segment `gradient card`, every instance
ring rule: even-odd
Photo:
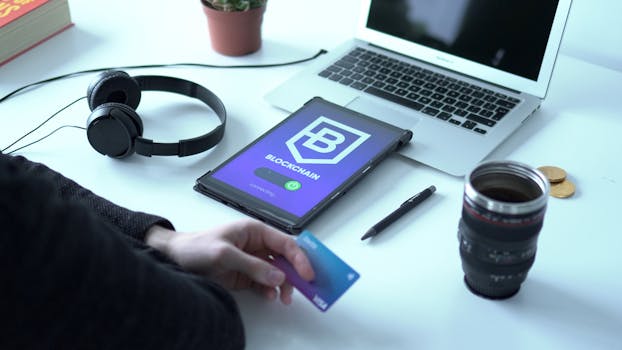
[[[272,263],[284,272],[288,281],[320,310],[325,311],[357,281],[360,275],[330,250],[308,231],[304,230],[296,239],[297,244],[306,252],[307,256],[310,261],[315,272],[315,279],[310,282],[306,281],[300,277],[293,267],[284,257],[280,256],[275,257]]]

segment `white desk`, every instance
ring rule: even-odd
[[[247,332],[249,349],[493,349],[622,349],[622,270],[619,199],[622,195],[622,166],[619,159],[622,148],[622,73],[561,55],[548,96],[540,111],[492,155],[540,166],[550,164],[564,167],[579,190],[568,200],[550,199],[536,262],[518,295],[506,301],[488,301],[470,294],[463,284],[456,232],[461,207],[462,179],[449,176],[398,156],[389,159],[311,225],[310,230],[361,274],[361,279],[326,313],[321,313],[297,292],[291,307],[269,302],[251,293],[237,293]],[[271,0],[265,17],[264,46],[260,52],[244,58],[227,58],[211,52],[199,2],[141,1],[74,1],[70,1],[76,26],[0,68],[0,96],[26,83],[67,72],[94,67],[168,62],[240,63],[285,61],[313,55],[319,48],[330,49],[351,35],[355,16],[342,18],[330,12],[343,13],[358,1],[327,1]],[[225,140],[211,152],[186,158],[147,158],[136,156],[122,162],[101,156],[90,148],[83,132],[68,128],[20,153],[33,160],[44,162],[98,193],[129,208],[153,212],[171,219],[180,231],[207,227],[218,221],[239,219],[243,215],[191,190],[194,180],[285,117],[285,113],[268,105],[261,96],[304,66],[256,70],[233,70],[178,68],[129,71],[133,74],[164,74],[186,78],[207,86],[223,99],[230,116]],[[84,95],[92,75],[56,82],[20,95],[0,106],[0,142],[3,147],[75,98]],[[146,123],[145,134],[157,140],[171,141],[195,135],[205,119],[187,112],[187,104],[162,103],[153,99],[144,100],[139,110]],[[372,224],[411,195],[433,183],[439,189],[433,197],[374,240],[362,242],[358,238]],[[89,112],[84,101],[67,110],[36,135],[41,136],[62,124],[84,124]],[[610,92],[599,92],[604,85]],[[580,96],[587,91],[590,99]]]

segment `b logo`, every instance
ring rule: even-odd
[[[371,136],[371,135],[330,119],[321,115],[314,121],[287,141],[286,144],[296,162],[303,164],[337,164],[344,158],[358,147]]]

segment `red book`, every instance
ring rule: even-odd
[[[34,47],[72,25],[69,7],[67,0],[0,0],[0,65],[1,65],[13,59],[22,53]]]

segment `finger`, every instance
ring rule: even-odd
[[[280,295],[281,302],[286,305],[290,305],[292,301],[293,287],[290,283],[285,283],[279,287]]]
[[[235,271],[243,274],[247,276],[253,281],[273,288],[282,284],[285,282],[285,274],[280,270],[269,263],[259,258],[249,254],[231,245],[229,245],[224,248],[221,257],[221,264]]]
[[[252,287],[253,290],[264,297],[269,300],[275,300],[277,297],[277,291],[274,287],[269,287],[255,283]]]
[[[253,289],[256,283],[246,275],[238,272],[232,272],[228,275],[232,276],[229,278],[232,282],[228,286],[229,289],[236,290]]]
[[[311,264],[303,250],[298,246],[292,237],[260,222],[255,221],[253,225],[251,225],[249,229],[251,236],[251,240],[255,237],[261,240],[263,245],[270,250],[285,257],[292,265],[300,276],[304,279],[309,281],[314,278],[314,272]]]

